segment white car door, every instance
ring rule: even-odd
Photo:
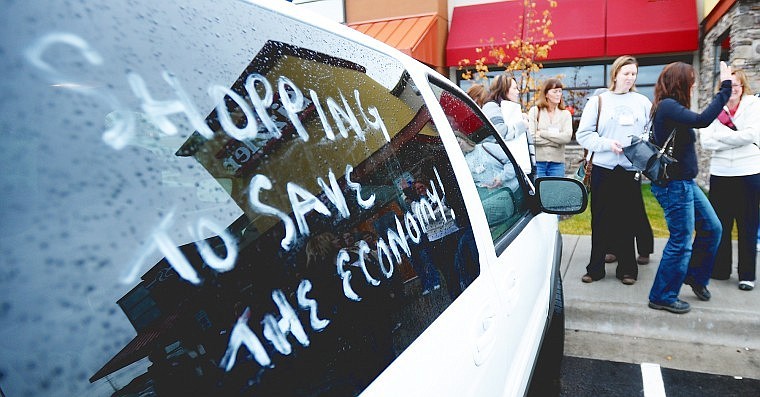
[[[543,213],[535,214],[528,201],[532,185],[525,181],[512,157],[507,156],[499,145],[493,144],[496,138],[483,131],[490,124],[473,121],[478,112],[472,109],[473,105],[445,83],[433,79],[433,88],[438,98],[445,98],[443,109],[456,134],[470,136],[476,145],[485,147],[487,156],[496,157],[503,165],[507,177],[514,175],[515,180],[501,183],[510,189],[511,213],[503,214],[489,210],[496,190],[489,187],[477,188],[477,198],[470,201],[475,235],[481,259],[481,269],[487,269],[499,297],[499,303],[493,325],[498,336],[498,342],[493,345],[491,354],[497,358],[502,375],[492,389],[504,395],[521,395],[527,387],[546,324],[551,292],[557,237],[557,216]],[[485,174],[477,160],[467,161],[467,172],[477,184],[489,185],[490,178],[483,179]],[[479,217],[480,211],[485,211],[485,219]],[[472,156],[466,153],[465,158]]]

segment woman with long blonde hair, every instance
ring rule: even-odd
[[[592,249],[586,274],[582,277],[582,282],[589,283],[605,278],[605,254],[613,252],[617,257],[616,277],[625,285],[634,285],[638,276],[638,267],[633,244],[636,233],[640,228],[650,228],[646,216],[637,172],[631,163],[622,153],[622,147],[628,145],[632,135],[640,135],[647,125],[651,103],[649,99],[634,91],[638,72],[638,62],[633,56],[621,56],[613,62],[610,72],[610,89],[589,99],[584,109],[576,135],[577,142],[594,155],[591,182],[591,203]]]

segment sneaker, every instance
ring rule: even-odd
[[[678,299],[672,303],[668,304],[657,304],[651,301],[647,304],[650,308],[658,310],[665,310],[677,314],[681,314],[686,313],[690,311],[690,307],[689,303],[682,301]]]
[[[741,290],[746,291],[750,291],[754,289],[754,281],[740,281],[738,287]]]
[[[423,296],[425,296],[431,293],[431,292],[439,290],[441,287],[441,285],[440,284],[436,284],[431,288],[425,288],[422,293]]]

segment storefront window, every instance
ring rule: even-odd
[[[712,74],[713,87],[717,87],[720,82],[719,80],[720,72],[720,61],[729,62],[730,52],[730,32],[726,31],[714,42],[714,58]]]

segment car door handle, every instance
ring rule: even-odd
[[[492,353],[496,338],[496,318],[494,313],[491,309],[489,304],[481,314],[481,328],[477,329],[477,334],[474,345],[473,357],[475,365],[479,366],[486,362]]]
[[[508,273],[506,279],[504,283],[501,287],[502,293],[505,300],[506,305],[506,309],[510,311],[515,308],[518,301],[519,294],[520,290],[520,285],[518,282],[518,274],[515,269],[511,269]]]

